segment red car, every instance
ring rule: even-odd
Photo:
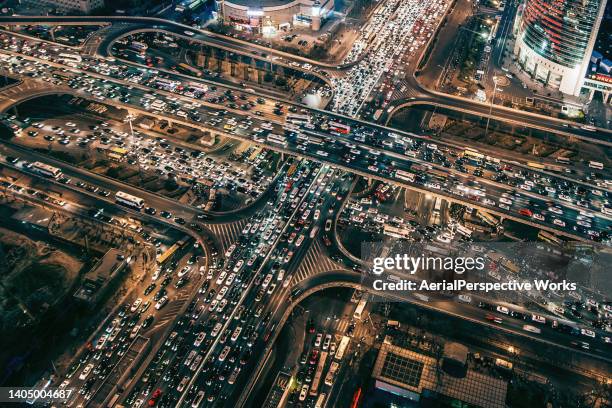
[[[501,324],[503,320],[499,317],[489,314],[487,314],[486,317],[486,319],[492,321],[496,323]]]
[[[519,214],[524,215],[522,216],[532,217],[533,215],[532,211],[528,209],[524,208],[523,208],[519,210]]]
[[[320,351],[316,349],[312,351],[309,362],[312,365],[316,364],[318,359],[319,352]]]
[[[155,406],[157,402],[157,400],[162,394],[161,388],[160,390],[159,388],[155,390],[151,396],[150,400],[148,401],[148,405],[151,407]]]
[[[330,239],[327,235],[326,233],[323,237],[323,241],[324,245],[328,247],[331,246],[332,243]]]

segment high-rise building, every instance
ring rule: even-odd
[[[582,87],[607,0],[525,0],[518,13],[515,28],[516,39],[514,52],[522,69],[551,89],[557,89],[563,93],[579,96]]]

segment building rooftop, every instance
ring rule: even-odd
[[[308,3],[314,2],[311,0],[226,0],[226,3],[230,3],[234,5],[242,6],[247,7],[252,10],[260,10],[264,8],[285,6],[293,2]]]
[[[431,357],[389,344],[383,344],[374,367],[373,377],[380,382],[389,384],[391,389],[404,389],[413,394],[420,394],[426,390],[468,403],[483,408],[505,408],[505,403],[507,388],[507,381],[469,370],[464,378],[458,378],[448,375],[439,368],[436,360]]]
[[[108,284],[126,264],[125,255],[118,250],[113,248],[108,251],[84,276],[82,284],[76,292],[74,296],[79,299],[89,302],[95,302],[100,294]]]

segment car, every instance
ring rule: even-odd
[[[308,394],[309,388],[310,388],[309,385],[305,384],[301,388],[299,396],[299,401],[304,401],[306,398]]]
[[[500,324],[503,322],[503,318],[502,320],[500,317],[489,314],[485,315],[486,319],[494,322]]]
[[[328,350],[329,346],[330,346],[332,337],[331,334],[327,334],[323,343],[323,350]]]
[[[510,312],[508,308],[504,306],[497,306],[496,309],[499,312],[504,314],[509,315]]]
[[[184,276],[190,272],[192,268],[189,266],[185,266],[178,272],[177,276],[180,278]]]
[[[316,336],[314,343],[314,347],[320,347],[322,342],[323,335],[322,333],[318,333]]]
[[[168,296],[163,296],[163,297],[159,299],[155,305],[155,309],[158,310],[162,309],[167,303],[168,301]]]
[[[585,328],[581,329],[581,334],[588,337],[595,338],[596,335],[594,331],[587,329],[583,329]]]
[[[82,380],[86,380],[89,375],[93,369],[94,368],[94,364],[92,362],[85,367],[79,376],[79,379]]]
[[[129,311],[133,313],[137,311],[143,300],[142,298],[137,298],[132,305]]]
[[[324,228],[326,232],[329,232],[331,229],[332,225],[332,221],[333,220],[329,219],[327,220],[326,220],[325,224],[325,228]]]

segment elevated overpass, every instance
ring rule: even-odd
[[[283,147],[269,142],[260,143],[272,150],[301,157],[331,165],[367,178],[395,184],[420,193],[430,194],[444,199],[451,203],[456,203],[469,206],[478,210],[482,210],[498,216],[503,219],[508,219],[537,228],[575,240],[589,242],[586,238],[563,229],[547,224],[528,219],[512,212],[503,211],[496,207],[486,206],[478,202],[473,202],[447,193],[441,190],[426,188],[422,186],[399,181],[390,177],[381,175],[368,169],[348,165],[341,160],[334,160],[316,155],[311,152],[298,150],[294,148]],[[233,133],[229,133],[223,130],[209,127],[198,122],[189,121],[178,117],[171,117],[172,123],[204,131],[214,132],[225,137],[253,143],[253,139]],[[138,106],[125,104],[118,101],[111,101],[107,100],[103,102],[119,108],[124,109],[130,113],[168,120],[169,115],[150,112]],[[32,87],[31,91],[21,97],[16,94],[4,107],[9,108],[19,103],[23,100],[29,100],[41,96],[58,93],[54,90],[41,87]],[[59,93],[67,93],[88,99],[92,97],[80,91],[69,88]],[[25,81],[23,86],[27,86],[29,81]]]
[[[4,16],[0,18],[0,24],[5,26],[29,24],[73,24],[86,23],[91,24],[114,23],[131,23],[157,30],[165,30],[184,37],[186,30],[196,33],[191,39],[205,41],[214,46],[229,47],[234,52],[241,51],[252,56],[264,54],[276,56],[294,62],[308,63],[322,72],[327,71],[342,71],[354,64],[337,64],[323,63],[241,40],[221,35],[205,30],[198,30],[186,25],[163,19],[151,17],[109,16]],[[407,76],[407,85],[412,89],[410,101],[399,101],[398,106],[404,103],[411,104],[439,104],[450,109],[503,121],[511,120],[527,126],[563,135],[569,137],[574,137],[610,147],[612,131],[600,128],[593,132],[577,128],[572,128],[573,122],[529,112],[522,111],[498,105],[492,105],[461,97],[442,93],[425,88],[419,82],[414,74]],[[117,35],[126,35],[125,31]]]

